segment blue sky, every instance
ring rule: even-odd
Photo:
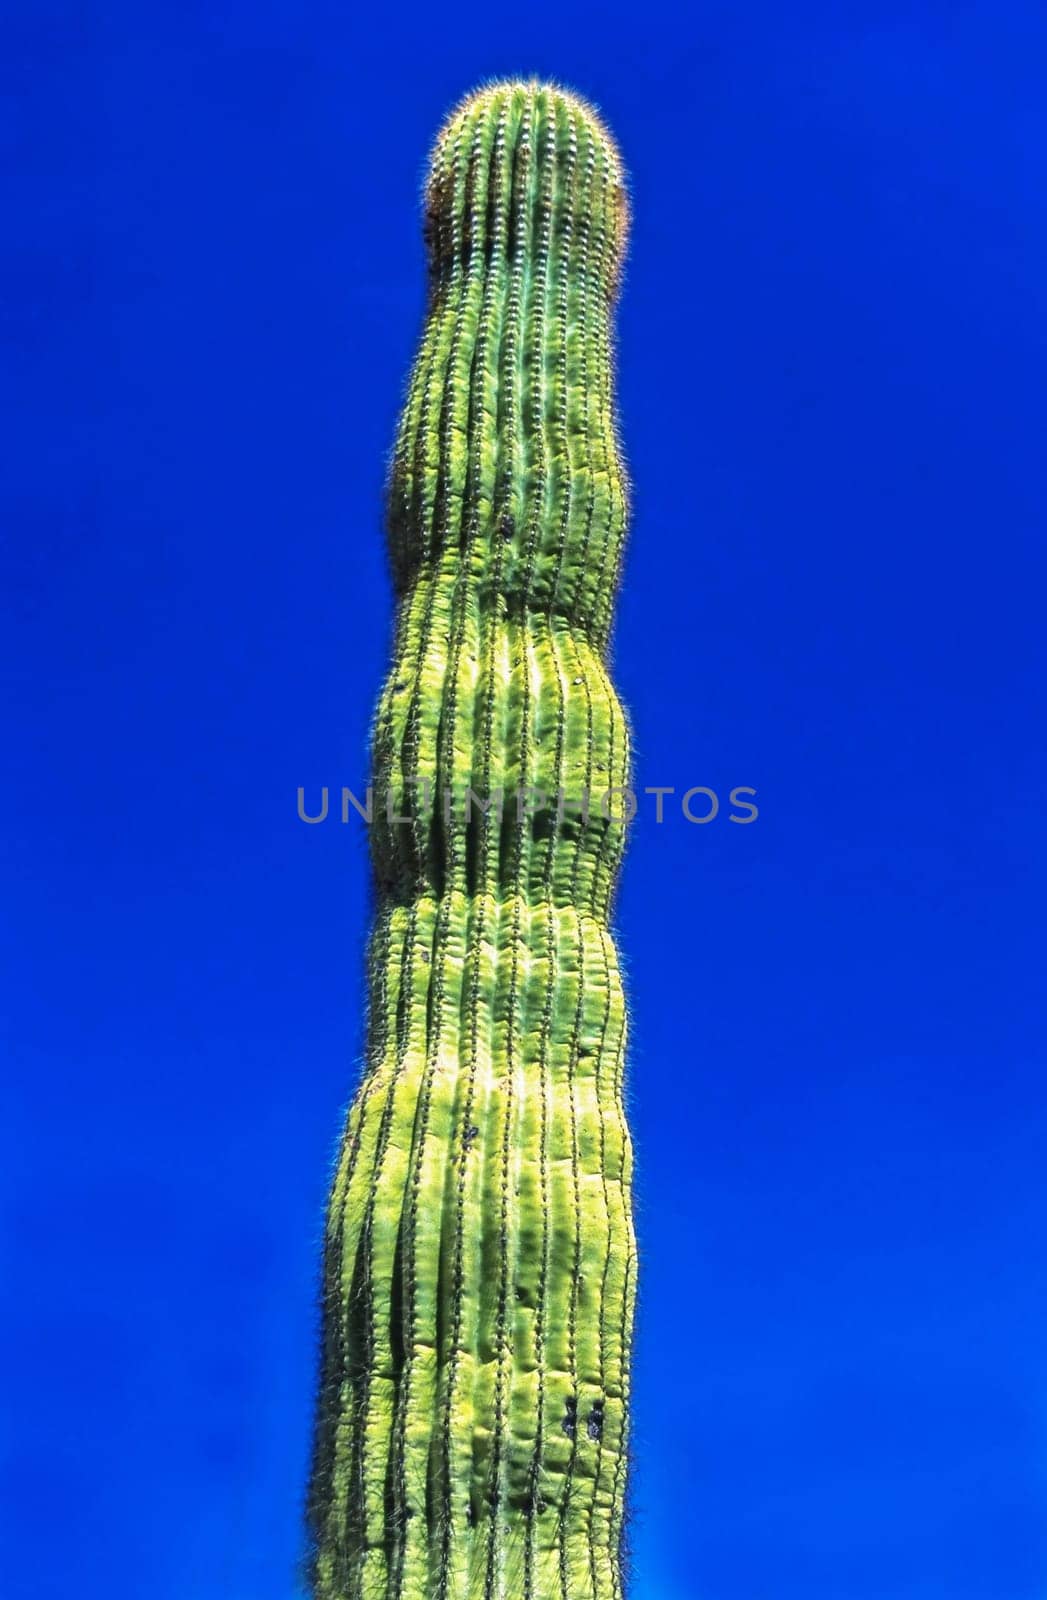
[[[632,178],[634,229],[618,329],[620,408],[636,511],[614,639],[614,674],[634,720],[639,784],[757,789],[755,825],[636,822],[617,909],[633,1017],[629,1102],[638,1146],[642,1281],[636,1369],[633,1600],[1041,1600],[1047,1594],[1043,910],[1045,896],[1043,699],[1046,17],[1032,3],[556,6],[379,12],[288,1],[50,7],[45,0],[17,18],[6,72],[14,114],[6,155],[7,371],[6,971],[11,1062],[1,1181],[8,1252],[5,1595],[176,1600],[292,1600],[313,1375],[313,1279],[328,1165],[359,1054],[369,896],[364,829],[297,822],[295,787],[365,783],[367,726],[388,653],[391,612],[380,517],[384,468],[424,302],[418,195],[428,143],[449,105],[482,78],[522,71],[553,75],[597,101],[618,136]]]

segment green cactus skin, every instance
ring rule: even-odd
[[[374,733],[376,915],[370,950],[370,1017],[363,1079],[351,1106],[329,1204],[324,1260],[322,1365],[309,1510],[314,1595],[326,1600],[621,1600],[627,1421],[636,1260],[631,1203],[632,1151],[622,1102],[626,1009],[608,915],[625,837],[622,800],[600,797],[629,785],[629,728],[604,664],[628,507],[614,424],[610,327],[626,231],[625,187],[615,146],[591,109],[571,93],[535,82],[488,86],[458,107],[436,142],[426,195],[430,288],[427,318],[397,437],[388,518],[398,606],[394,663],[378,705]],[[465,817],[467,787],[483,801],[502,790],[505,807]],[[544,813],[520,803],[524,788],[554,797]],[[569,801],[592,795],[589,816],[554,803],[561,790]]]

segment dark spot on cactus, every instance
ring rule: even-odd
[[[538,843],[549,838],[556,832],[557,817],[556,812],[550,807],[535,812],[532,818],[531,827],[532,838]]]
[[[423,949],[421,952],[421,960],[426,964],[430,963],[431,957],[429,951]]]
[[[587,1420],[587,1434],[590,1439],[596,1441],[602,1438],[604,1419],[604,1405],[601,1400],[593,1404]]]
[[[507,542],[512,540],[515,532],[515,524],[513,516],[508,513],[502,515],[499,526],[499,531],[503,540]]]
[[[564,1415],[561,1424],[563,1432],[569,1437],[574,1438],[577,1430],[577,1398],[571,1395],[565,1401]]]
[[[465,1131],[463,1138],[463,1142],[467,1150],[471,1147],[474,1140],[479,1136],[480,1130],[477,1125],[470,1125]]]

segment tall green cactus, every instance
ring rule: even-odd
[[[484,88],[457,108],[436,142],[426,194],[430,287],[427,320],[398,432],[390,492],[390,541],[399,605],[394,659],[375,720],[373,851],[378,897],[370,954],[370,1016],[364,1077],[351,1107],[330,1200],[325,1246],[322,1373],[309,1508],[317,1600],[620,1600],[630,1353],[635,1282],[630,1143],[621,1093],[627,1017],[608,913],[623,846],[629,731],[604,663],[626,519],[626,488],[614,432],[610,327],[627,223],[618,152],[592,110],[570,92],[530,82]]]

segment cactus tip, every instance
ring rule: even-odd
[[[450,149],[466,125],[486,112],[521,109],[526,105],[555,118],[558,111],[570,114],[587,129],[596,147],[604,154],[613,177],[617,213],[616,254],[620,263],[629,232],[630,212],[627,176],[616,141],[595,105],[576,91],[552,80],[536,77],[493,79],[485,82],[459,100],[445,119],[433,145],[426,184],[426,210],[431,211],[437,175]]]

